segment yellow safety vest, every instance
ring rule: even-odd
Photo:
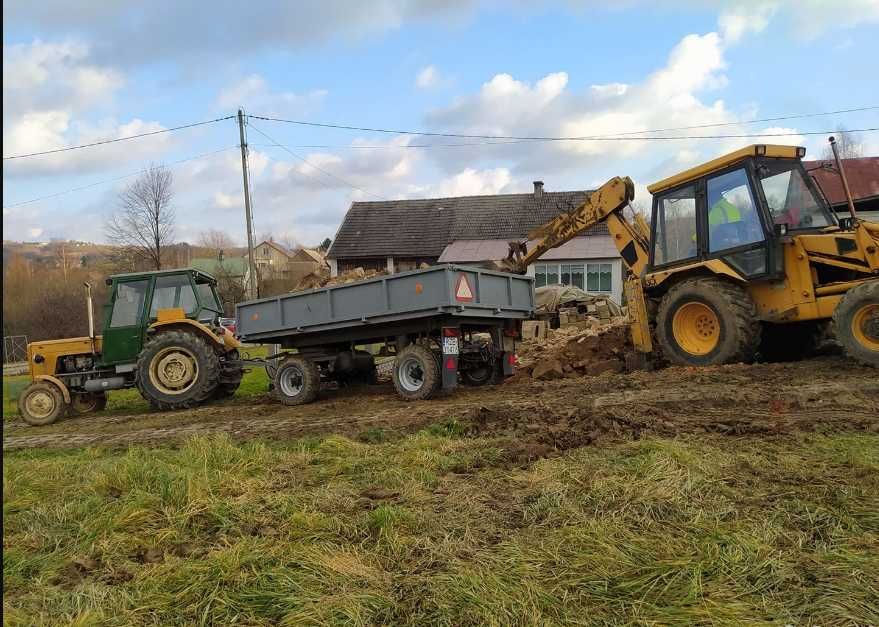
[[[738,207],[722,197],[709,209],[708,221],[709,225],[714,226],[721,224],[733,223],[742,221],[741,213]]]

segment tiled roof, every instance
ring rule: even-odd
[[[843,165],[852,196],[854,201],[879,196],[879,157],[866,157],[847,159],[843,160]],[[829,203],[833,205],[847,203],[841,180],[837,172],[833,161],[807,161],[802,164],[810,174],[817,180]]]
[[[369,202],[356,202],[352,204],[327,255],[331,258],[406,257],[438,257],[449,243],[458,240],[478,239],[511,240],[524,238],[531,230],[583,202],[587,197],[588,191],[548,192],[539,193],[493,195]],[[589,234],[607,234],[607,227],[603,224],[591,229]]]
[[[508,240],[493,240],[457,240],[449,244],[443,251],[438,260],[441,263],[458,263],[504,260],[509,251]],[[547,251],[538,259],[543,261],[550,260],[579,259],[614,258],[620,256],[610,236],[586,236],[576,237],[556,248]]]

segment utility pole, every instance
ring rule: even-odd
[[[249,179],[247,155],[247,146],[245,137],[244,122],[244,110],[239,108],[237,116],[239,129],[245,206],[248,249],[248,264],[250,279],[248,287],[248,294],[251,299],[258,298],[258,279],[254,256],[252,222],[252,214],[249,183]]]

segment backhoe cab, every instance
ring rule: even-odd
[[[823,327],[832,320],[834,334],[850,356],[864,363],[879,364],[879,225],[858,220],[855,215],[841,227],[800,160],[806,152],[802,147],[759,145],[744,148],[649,186],[653,198],[649,258],[640,279],[647,297],[656,305],[655,334],[664,358],[676,364],[696,365],[749,361],[758,353],[769,359],[798,357],[813,344]]]
[[[217,323],[222,312],[214,278],[196,270],[185,269],[113,275],[106,280],[111,293],[103,312],[103,334],[95,336],[90,289],[88,285],[89,336],[85,337],[29,343],[28,358],[32,382],[19,397],[19,410],[25,421],[35,425],[49,424],[70,412],[77,414],[104,409],[107,391],[137,386],[142,396],[158,409],[176,409],[194,406],[216,397],[233,395],[241,380],[242,370],[237,358],[238,342]]]

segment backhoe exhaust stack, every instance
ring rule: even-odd
[[[835,137],[831,136],[829,140],[834,157],[837,169],[839,173],[842,183],[851,216],[854,224],[858,219],[853,200],[843,166],[842,161],[839,156]]]
[[[88,334],[91,344],[92,353],[96,355],[95,336],[94,323],[93,304],[91,290],[91,286],[88,282],[84,282],[87,294],[87,304],[88,326]]]

